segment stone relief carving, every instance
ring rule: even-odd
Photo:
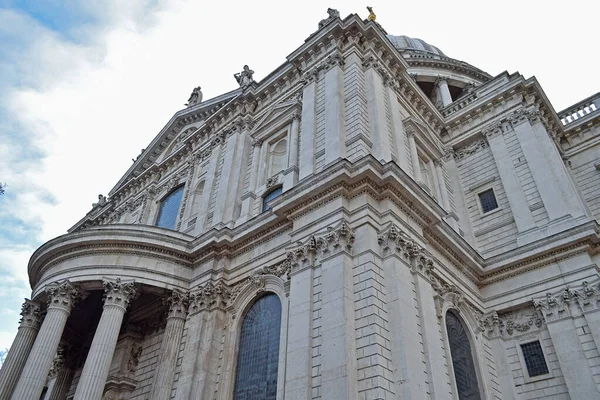
[[[266,180],[266,187],[267,189],[277,184],[279,179],[279,175],[274,175]]]
[[[460,160],[469,155],[476,153],[476,152],[489,146],[488,141],[484,138],[476,141],[462,148],[455,150],[454,155],[455,160]]]
[[[143,349],[143,347],[139,345],[135,345],[133,346],[132,346],[127,364],[127,368],[128,372],[134,372],[136,368],[139,363],[139,359],[142,353]]]
[[[487,314],[478,320],[479,326],[486,336],[490,338],[501,336],[509,337],[521,333],[527,332],[534,328],[541,328],[544,322],[541,313],[531,303],[530,305],[520,309],[498,314],[495,310]]]
[[[289,261],[294,268],[305,266],[314,266],[317,257],[339,251],[351,251],[355,238],[355,232],[344,219],[336,227],[327,227],[328,233],[321,235],[312,235],[303,243],[298,241],[298,246],[287,251],[286,256]]]
[[[555,294],[549,293],[543,298],[533,300],[535,308],[541,312],[546,322],[550,322],[574,315],[573,314],[591,310],[600,307],[600,282],[596,282],[592,284],[585,280],[578,289],[573,289],[568,286],[563,290]]]
[[[233,294],[232,289],[223,282],[219,281],[214,284],[210,282],[201,287],[196,291],[190,294],[189,301],[190,308],[196,311],[207,310],[212,310],[218,308],[225,310]]]
[[[340,14],[338,10],[330,8],[327,9],[328,17],[329,18],[324,19],[319,22],[318,27],[320,29],[330,23],[334,20],[338,18],[340,18]]]
[[[188,107],[189,107],[193,106],[202,102],[203,94],[202,96],[201,87],[199,86],[194,88],[186,104],[184,104]]]
[[[248,65],[244,65],[243,70],[239,73],[234,74],[234,77],[239,85],[242,89],[245,89],[255,82],[253,78],[254,71],[249,68]]]

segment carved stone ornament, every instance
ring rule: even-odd
[[[454,155],[455,160],[461,160],[466,157],[475,153],[482,149],[483,149],[489,146],[487,139],[483,138],[468,145],[457,150],[455,150]]]
[[[45,291],[48,296],[48,308],[59,308],[69,312],[71,311],[74,304],[82,298],[83,293],[77,285],[73,284],[70,281],[67,280],[55,283],[48,285],[45,289]]]
[[[327,9],[328,17],[328,18],[321,20],[318,25],[319,29],[320,29],[327,25],[333,21],[338,18],[340,18],[340,14],[338,10],[330,8]]]
[[[174,289],[168,298],[164,299],[164,304],[169,307],[168,314],[168,318],[186,318],[189,305],[189,293]]]
[[[503,323],[495,310],[479,319],[478,322],[480,328],[488,338],[490,338],[498,336],[502,333],[503,329]]]
[[[65,362],[64,349],[59,348],[53,360],[49,373],[48,378],[51,379],[55,378],[65,365]]]
[[[549,322],[568,317],[576,313],[586,312],[600,307],[600,282],[596,282],[592,284],[585,280],[578,289],[573,289],[568,286],[562,291],[556,294],[547,293],[545,298],[539,299],[534,299],[534,305],[542,314],[546,322]]]
[[[501,122],[498,121],[482,129],[482,133],[488,138],[490,138],[503,133],[503,127]]]
[[[137,366],[139,363],[139,359],[142,353],[143,349],[143,347],[138,344],[132,346],[127,364],[127,369],[129,372],[133,372],[136,370]]]
[[[456,285],[444,282],[441,278],[431,273],[430,278],[433,290],[435,291],[434,300],[436,308],[436,313],[439,319],[443,317],[443,313],[446,308],[446,304],[457,310],[461,307],[464,301],[463,295]]]
[[[490,338],[500,336],[512,336],[515,334],[528,332],[535,327],[539,329],[543,326],[543,318],[539,311],[532,305],[520,309],[499,314],[495,311],[486,315],[479,320],[479,325],[486,336]]]
[[[190,308],[196,311],[219,309],[225,309],[233,295],[231,288],[223,282],[219,281],[214,284],[210,282],[201,287],[196,291],[190,294],[189,300]]]
[[[411,267],[411,272],[421,274],[430,280],[433,269],[433,260],[430,253],[394,224],[391,225],[378,235],[378,241],[384,254],[395,253],[399,254],[406,259]]]
[[[328,233],[321,235],[311,235],[304,243],[298,242],[296,247],[289,249],[286,253],[286,257],[292,269],[314,266],[318,257],[322,257],[340,251],[351,251],[355,238],[355,232],[344,219],[336,227],[327,227]]]
[[[92,204],[92,208],[101,207],[103,207],[107,202],[107,197],[101,194],[99,194],[98,197],[98,202]]]
[[[266,187],[267,189],[277,184],[279,179],[279,175],[276,175],[271,177],[266,180]]]
[[[272,265],[259,268],[253,272],[253,277],[256,279],[260,279],[260,276],[269,275],[280,277],[286,276],[287,280],[290,278],[291,268],[292,263],[287,257],[284,261],[277,264]]]
[[[43,318],[43,314],[40,306],[37,302],[30,300],[26,299],[22,306],[20,316],[21,314],[20,327],[27,327],[37,329],[39,329],[41,323]]]
[[[104,294],[103,300],[105,305],[111,305],[120,306],[126,308],[129,306],[130,302],[134,300],[139,294],[134,281],[126,282],[122,282],[120,278],[115,279],[117,280],[111,280],[107,279],[103,280]]]

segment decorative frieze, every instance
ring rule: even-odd
[[[479,326],[486,336],[490,338],[499,336],[508,337],[522,333],[526,333],[535,328],[541,328],[544,322],[541,313],[532,304],[523,308],[499,314],[495,311],[487,314],[478,320]]]
[[[574,313],[591,311],[600,307],[600,282],[596,282],[592,284],[585,280],[576,290],[568,286],[563,290],[557,294],[547,293],[545,297],[540,299],[534,299],[534,305],[542,314],[547,323],[549,322],[572,316]]]
[[[486,138],[482,138],[466,146],[459,149],[454,152],[454,159],[457,161],[461,160],[466,157],[475,153],[480,150],[485,148],[489,146]]]

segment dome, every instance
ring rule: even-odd
[[[399,51],[412,50],[420,51],[438,55],[443,57],[447,57],[440,49],[436,47],[429,44],[422,39],[412,38],[404,35],[398,36],[388,35],[387,37],[391,42]]]

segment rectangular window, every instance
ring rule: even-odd
[[[539,340],[525,344],[521,344],[521,348],[524,359],[529,376],[532,377],[548,374],[549,372]]]
[[[493,189],[489,189],[484,191],[478,194],[481,206],[482,211],[484,214],[498,208],[498,206]]]

